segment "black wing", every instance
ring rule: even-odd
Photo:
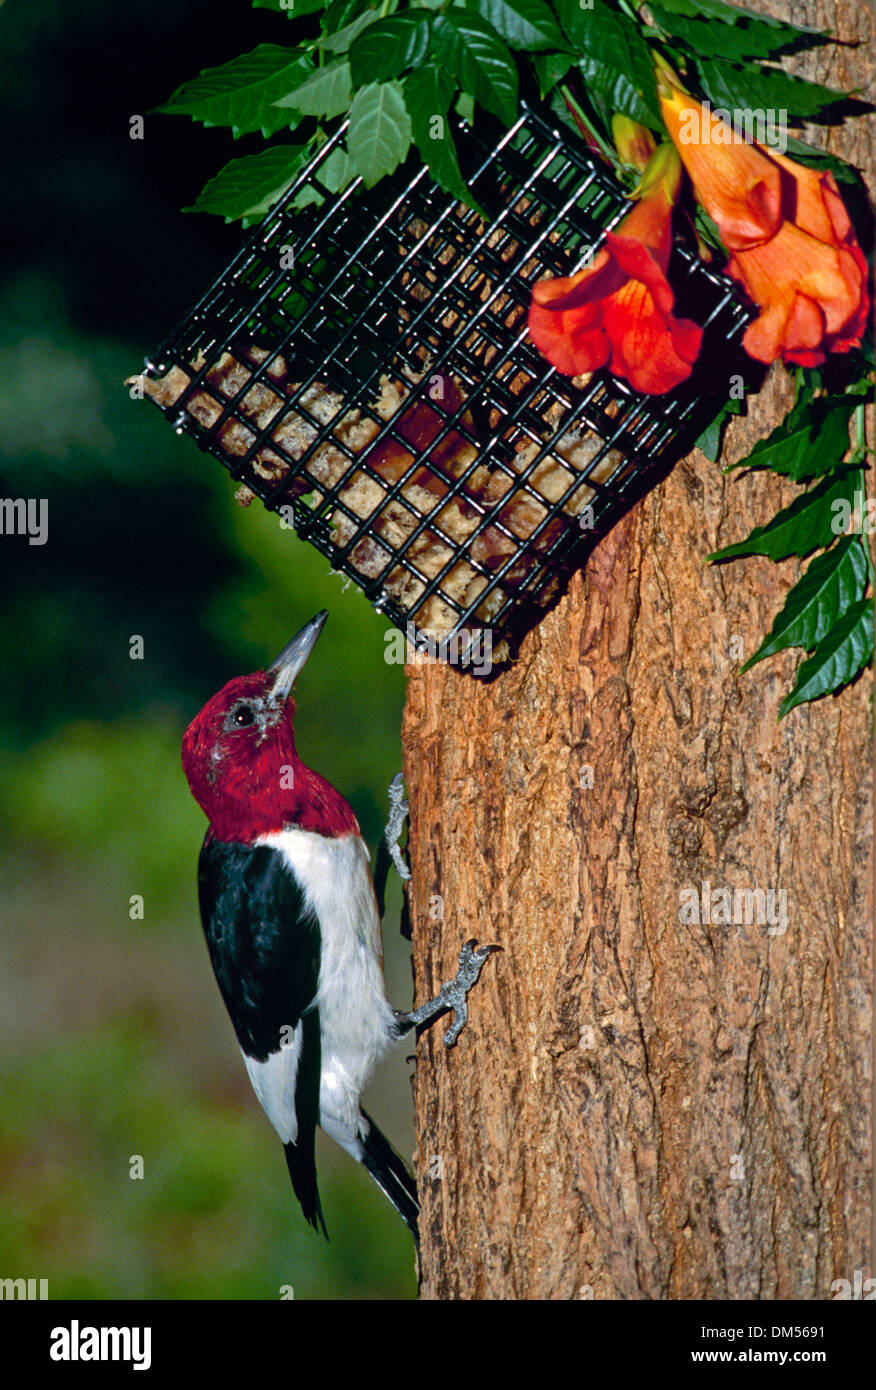
[[[218,841],[208,833],[200,854],[198,875],[201,918],[216,979],[245,1057],[255,1063],[280,1062],[278,1055],[291,1030],[301,1026],[301,1043],[294,1078],[294,1104],[297,1127],[296,1141],[284,1145],[293,1187],[309,1223],[325,1232],[316,1179],[314,1140],[319,1111],[320,1065],[320,1028],[318,1012],[310,1007],[317,993],[321,941],[318,922],[307,910],[300,885],[279,850],[269,846],[254,846]],[[285,1073],[293,1059],[289,1053],[283,1059]]]

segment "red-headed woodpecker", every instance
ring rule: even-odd
[[[182,762],[192,793],[210,821],[199,859],[199,906],[212,964],[256,1095],[283,1142],[294,1191],[310,1224],[325,1231],[316,1178],[314,1143],[317,1124],[367,1169],[417,1237],[418,1208],[414,1181],[398,1155],[360,1106],[360,1094],[385,1048],[412,1028],[454,1008],[457,1016],[444,1041],[452,1045],[466,1019],[466,996],[492,948],[467,941],[460,954],[460,972],[431,1002],[406,1015],[393,1010],[385,996],[380,927],[367,850],[351,807],[335,788],[301,761],[295,746],[292,686],[314,647],[328,613],[322,612],[303,628],[268,669],[230,680],[204,707],[183,735]]]

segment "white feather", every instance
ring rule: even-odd
[[[260,837],[259,842],[280,850],[299,881],[307,907],[317,915],[321,934],[321,956],[317,1000],[321,1029],[320,1123],[325,1131],[357,1159],[361,1157],[359,1096],[380,1056],[396,1036],[394,1014],[386,998],[382,968],[380,926],[366,847],[358,833],[335,838],[294,827]]]
[[[298,1132],[298,1123],[295,1105],[295,1089],[302,1042],[302,1025],[300,1020],[294,1030],[289,1044],[282,1047],[262,1062],[242,1054],[254,1090],[259,1101],[284,1144],[296,1141]]]

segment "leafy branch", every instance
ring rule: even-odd
[[[531,90],[543,99],[556,94],[555,111],[579,131],[582,115],[603,155],[611,149],[611,116],[619,111],[659,132],[662,128],[652,62],[653,47],[663,45],[715,104],[785,110],[808,119],[847,99],[844,94],[794,77],[759,60],[827,40],[823,34],[755,16],[713,0],[662,0],[645,23],[624,0],[510,0],[256,0],[256,8],[275,10],[293,21],[296,29],[319,29],[290,46],[268,42],[182,85],[158,110],[230,129],[235,139],[260,135],[286,154],[250,153],[230,162],[208,185],[192,207],[247,224],[259,220],[289,186],[334,125],[348,118],[346,176],[372,186],[397,168],[413,145],[440,185],[449,193],[476,202],[463,181],[448,112],[481,109],[511,127],[518,116],[520,91]],[[555,92],[561,82],[569,103]]]
[[[810,486],[765,526],[753,530],[748,537],[707,557],[714,563],[761,553],[775,561],[816,554],[798,582],[793,586],[767,637],[742,668],[743,672],[765,658],[792,647],[802,648],[809,657],[799,667],[793,687],[780,706],[780,718],[799,704],[842,689],[872,659],[874,647],[873,599],[865,597],[873,582],[873,567],[867,537],[876,531],[876,501],[866,498],[866,449],[863,430],[863,406],[873,396],[863,369],[844,394],[820,392],[821,374],[814,370],[800,370],[796,402],[787,417],[744,458],[727,469],[768,469]],[[848,461],[849,425],[856,416],[858,444]]]

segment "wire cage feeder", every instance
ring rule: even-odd
[[[705,326],[701,363],[684,386],[665,396],[642,396],[603,371],[572,381],[552,369],[528,340],[526,323],[533,282],[546,275],[569,275],[592,255],[601,237],[630,210],[622,189],[576,137],[524,105],[518,123],[495,143],[477,129],[459,126],[458,144],[473,193],[491,221],[440,189],[421,165],[412,175],[409,166],[368,192],[356,181],[337,195],[327,195],[319,176],[345,131],[338,129],[262,222],[247,235],[233,260],[146,366],[145,393],[242,483],[241,501],[257,496],[311,542],[419,647],[465,666],[478,638],[488,634],[493,662],[501,662],[594,544],[691,444],[715,412],[716,357],[734,349],[749,317],[729,283],[685,248],[676,248],[672,276],[678,310]]]

